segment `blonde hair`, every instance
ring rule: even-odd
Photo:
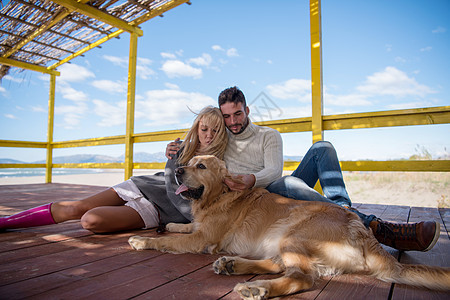
[[[207,106],[200,111],[181,145],[182,150],[177,162],[185,166],[192,157],[198,154],[207,154],[214,155],[222,160],[227,145],[228,139],[223,117],[220,109],[212,106]],[[200,121],[207,126],[215,129],[216,133],[213,140],[202,153],[198,153],[199,140],[198,131],[200,125]]]

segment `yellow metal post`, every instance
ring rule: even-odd
[[[310,0],[310,24],[311,46],[311,73],[312,95],[312,122],[311,126],[312,134],[312,143],[323,140],[323,97],[322,90],[323,92],[322,71],[322,59],[321,28],[321,4],[320,0]],[[323,194],[323,192],[319,182],[317,182],[315,188],[319,193]]]
[[[54,119],[55,93],[56,76],[52,74],[50,77],[49,102],[48,100],[48,120],[47,143],[46,166],[45,183],[52,183],[52,159],[53,141]]]
[[[137,58],[137,44],[138,34],[132,33],[130,37],[129,69],[128,74],[128,81],[127,104],[126,134],[125,139],[125,180],[129,179],[133,173],[133,147],[134,139],[133,141],[134,127],[135,101],[136,68]]]
[[[322,63],[322,54],[321,31],[321,0],[310,0],[310,24],[311,46],[311,73],[312,95],[312,137],[313,143],[318,141],[323,140],[323,123],[322,119],[323,113],[323,100]]]

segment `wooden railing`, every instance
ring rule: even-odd
[[[450,106],[439,107],[360,113],[333,115],[323,116],[323,130],[333,130],[371,128],[400,126],[450,124]],[[405,160],[365,161],[341,161],[343,171],[414,171],[437,172],[450,172],[450,160]],[[310,132],[312,125],[312,117],[306,117],[260,122],[255,122],[256,124],[273,128],[281,133],[302,132]],[[53,142],[51,149],[125,144],[125,135],[66,141]],[[132,139],[133,143],[142,143],[164,141],[171,141],[178,137],[182,137],[186,133],[187,129],[163,131],[134,134]],[[84,168],[107,169],[121,169],[125,168],[125,163],[68,163],[64,164],[52,164],[51,168]],[[7,140],[0,140],[0,147],[43,148],[48,148],[47,142],[34,142]],[[163,169],[166,163],[156,163],[133,162],[133,169]],[[45,168],[47,164],[0,164],[0,168]],[[285,161],[284,170],[294,170],[300,162],[292,161]]]

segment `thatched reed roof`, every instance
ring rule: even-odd
[[[124,31],[132,32],[142,35],[138,25],[172,8],[188,1],[188,0],[70,0],[12,0],[8,3],[2,0],[3,6],[0,11],[0,73],[0,79],[7,73],[11,65],[16,67],[15,62],[31,64],[53,70],[63,63],[112,38],[116,37]]]

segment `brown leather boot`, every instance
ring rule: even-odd
[[[385,222],[380,219],[376,219],[369,224],[376,239],[383,244],[402,251],[422,251],[424,252],[430,250],[436,243],[440,234],[440,223],[435,221],[430,221],[417,223],[405,224]]]

